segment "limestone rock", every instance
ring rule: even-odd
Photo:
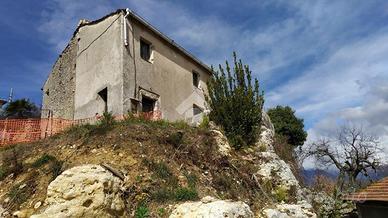
[[[263,145],[266,149],[266,151],[274,152],[273,145],[275,133],[275,130],[273,125],[268,114],[264,111],[262,111],[262,119],[261,130],[258,142],[256,144],[257,147],[262,147]]]
[[[268,208],[263,210],[263,216],[269,218],[315,218],[317,217],[315,213],[314,213],[311,205],[307,203],[303,203],[305,204],[279,204],[277,205],[273,208]]]
[[[197,218],[195,217],[207,218],[254,218],[253,214],[248,205],[240,201],[236,202],[220,200],[208,196],[203,198],[198,202],[189,202],[177,205],[175,209],[170,216],[170,218]]]
[[[278,155],[272,152],[259,152],[258,156],[260,157],[261,162],[258,166],[257,174],[264,180],[273,180],[275,183],[287,188],[288,190],[292,185],[299,189],[299,182],[293,174],[289,165],[284,161],[280,159]]]
[[[98,165],[82,165],[67,170],[55,179],[48,187],[45,203],[47,207],[42,214],[32,216],[33,218],[48,217],[113,217],[126,216],[124,202],[122,198],[120,188],[122,184],[122,181],[104,168]]]
[[[218,146],[218,150],[222,156],[228,156],[230,155],[231,147],[226,136],[222,133],[221,129],[212,122],[210,122],[209,125],[217,146]]]

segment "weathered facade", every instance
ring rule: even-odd
[[[123,115],[129,112],[145,112],[156,111],[160,112],[162,118],[170,120],[191,120],[202,112],[205,108],[204,94],[206,90],[206,82],[212,73],[209,68],[137,15],[128,10],[119,10],[94,22],[81,21],[68,45],[55,63],[52,71],[43,87],[43,104],[42,108],[52,112],[52,116],[68,119],[82,119],[100,115],[105,111],[111,112],[115,115]]]

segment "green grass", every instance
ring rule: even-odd
[[[55,160],[57,159],[53,156],[47,154],[43,154],[41,157],[34,161],[34,163],[32,163],[32,167],[37,168],[38,168],[46,164],[51,161]]]
[[[0,168],[0,180],[1,182],[4,178],[5,180],[5,178],[8,174],[7,175],[7,170],[5,168],[1,167]]]
[[[198,194],[195,188],[189,188],[181,187],[177,189],[176,189],[175,193],[175,197],[174,195],[176,201],[182,201],[197,200],[198,198]]]
[[[52,176],[51,180],[55,180],[62,172],[63,161],[60,161],[56,159],[53,161],[52,162],[50,166],[50,169]]]

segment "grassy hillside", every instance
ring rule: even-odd
[[[188,200],[195,200],[208,195],[224,199],[242,200],[248,203],[254,211],[260,207],[265,200],[251,177],[255,170],[253,161],[249,153],[243,150],[239,151],[233,151],[230,158],[223,157],[219,154],[211,131],[205,128],[193,128],[182,122],[171,123],[164,121],[150,121],[134,118],[119,122],[113,122],[108,120],[97,125],[87,125],[74,127],[61,134],[35,143],[19,144],[0,149],[1,164],[0,171],[0,201],[4,207],[12,211],[22,209],[33,208],[37,201],[44,201],[48,184],[58,175],[66,169],[83,164],[107,164],[124,172],[129,178],[127,185],[130,191],[126,193],[127,209],[135,212],[140,217],[147,213],[155,217],[166,217],[169,213],[173,204]]]

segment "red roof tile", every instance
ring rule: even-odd
[[[345,200],[359,201],[383,201],[388,202],[388,177],[385,177],[379,181],[370,185],[364,189],[360,190],[360,191],[350,194],[344,197]]]

